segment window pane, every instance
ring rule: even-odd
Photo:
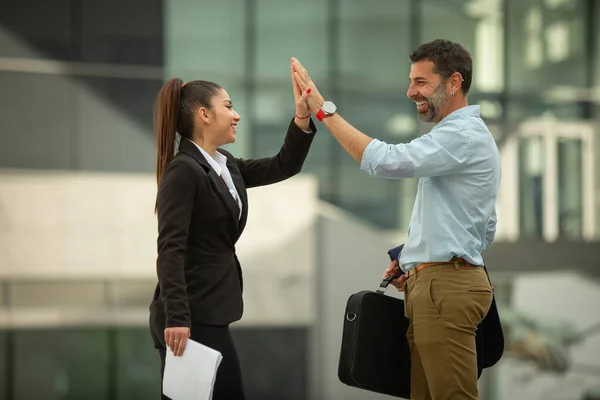
[[[543,180],[544,158],[544,150],[542,138],[538,137],[521,139],[519,149],[519,170],[520,184],[519,188],[520,204],[519,212],[520,218],[520,234],[522,238],[541,238],[543,229]]]
[[[475,47],[477,19],[469,14],[469,7],[463,2],[459,4],[451,2],[436,0],[426,0],[422,2],[422,9],[421,38],[420,42],[424,43],[432,40],[442,38],[458,42],[473,52]]]
[[[247,52],[252,50],[247,45],[248,36],[246,30],[246,0],[222,0],[211,2],[192,0],[165,0],[163,4],[165,22],[164,27],[165,58],[164,63],[167,78],[178,76],[185,81],[196,80],[207,80],[216,82],[225,88],[234,102],[234,108],[243,118],[238,126],[236,143],[227,147],[238,157],[245,157],[249,139],[250,118],[247,111],[246,96],[244,83],[248,72],[246,62]]]
[[[383,179],[368,174],[360,169],[360,165],[336,143],[336,150],[342,153],[340,167],[341,177],[338,181],[333,183],[337,201],[340,206],[366,219],[377,226],[388,229],[407,228],[409,223],[414,197],[414,191],[404,193],[407,182],[416,185],[416,180]],[[404,118],[411,122],[406,125],[415,127],[417,118],[414,114],[414,107],[399,90],[395,93],[381,91],[368,93],[369,88],[365,88],[362,93],[352,90],[342,90],[340,106],[349,122],[368,135],[391,144],[403,142],[408,142],[413,138],[414,132],[394,131],[392,126],[396,118]],[[404,208],[403,202],[409,203],[408,212],[402,212]]]
[[[336,103],[340,112],[349,122],[368,135],[389,143],[407,142],[416,134],[417,118],[413,104],[406,98],[406,94],[410,63],[410,2],[400,2],[389,0],[379,0],[366,2],[358,0],[340,2],[339,50],[340,58],[340,89]],[[331,182],[335,198],[340,206],[381,227],[388,228],[407,227],[409,218],[402,212],[402,183],[398,180],[376,178],[360,170],[360,165],[336,144],[335,151],[342,153],[337,159],[340,163],[332,168],[341,168],[340,178]]]
[[[252,157],[264,157],[276,154],[283,143],[287,128],[294,115],[295,107],[293,96],[290,69],[290,60],[292,56],[298,58],[306,68],[322,93],[326,96],[331,93],[327,50],[329,43],[329,36],[327,32],[327,2],[314,1],[302,2],[291,0],[256,0],[256,53],[255,57],[256,89],[252,94],[256,99],[251,109],[254,126],[252,134],[255,152]],[[318,125],[319,133],[315,139],[302,172],[316,174],[321,184],[321,194],[328,199],[327,176],[333,140],[322,125]],[[297,33],[302,32],[300,41]]]
[[[548,3],[535,0],[506,0],[508,4],[507,28],[508,36],[507,49],[509,70],[507,86],[512,94],[534,95],[539,96],[543,91],[547,96],[549,91],[559,89],[558,95],[561,99],[565,90],[573,94],[572,90],[587,86],[587,74],[585,25],[583,21],[585,13],[585,2],[580,0],[565,2],[559,7],[550,7]]]
[[[466,47],[471,53],[473,57],[473,80],[472,87],[473,91],[498,93],[504,89],[503,29],[502,0],[495,0],[484,2],[463,2],[459,4],[446,1],[434,0],[424,0],[422,4],[421,43],[441,38],[456,41]]]
[[[158,352],[154,348],[148,329],[144,328],[121,328],[116,331],[117,344],[116,347],[116,356],[117,398],[124,400],[141,400],[157,398],[160,396],[160,384],[161,380],[160,371],[160,360]]]
[[[28,330],[15,332],[15,365],[14,369],[15,383],[15,400],[68,400],[93,399],[104,400],[108,398],[109,388],[108,344],[106,331],[86,329],[57,329],[55,330]]]
[[[315,81],[320,82],[325,78],[327,71],[327,2],[317,1],[310,1],[300,2],[293,0],[256,0],[256,30],[257,34],[256,51],[256,74],[261,87],[266,84],[272,87],[277,84],[284,88],[283,93],[276,92],[284,97],[289,105],[291,97],[291,81],[289,63],[292,56],[298,58],[305,66]],[[302,32],[300,41],[298,32]],[[280,119],[282,114],[276,114]]]
[[[582,144],[581,140],[575,139],[559,139],[558,144],[558,160],[557,164],[558,168],[558,193],[559,221],[560,237],[570,239],[580,239],[582,235],[583,216],[582,211]]]

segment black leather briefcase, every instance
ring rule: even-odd
[[[376,291],[361,291],[350,296],[345,310],[341,349],[338,370],[338,376],[341,382],[354,387],[406,399],[410,399],[410,353],[407,340],[405,335],[408,327],[408,320],[404,315],[404,300],[384,295],[389,282],[398,276],[392,276],[384,280]]]

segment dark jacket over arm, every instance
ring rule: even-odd
[[[278,154],[272,157],[253,160],[235,159],[235,161],[244,181],[246,188],[250,188],[279,182],[298,174],[301,170],[316,132],[316,128],[311,118],[310,123],[310,129],[312,133],[308,134],[297,127],[293,120],[290,124],[284,143]]]
[[[239,207],[223,180],[219,177],[195,145],[187,139],[182,139],[178,153],[167,167],[158,191],[158,248],[157,271],[159,281],[150,310],[154,328],[158,335],[165,327],[198,325],[226,325],[241,318],[243,311],[242,291],[243,283],[241,267],[235,252],[235,245],[245,227],[248,209],[247,187],[266,185],[284,180],[300,172],[317,129],[311,121],[310,125],[313,133],[307,134],[297,127],[292,120],[282,147],[278,154],[272,157],[253,160],[236,159],[224,149],[217,150],[227,157],[227,166],[242,203],[241,218]]]
[[[167,167],[162,180],[157,197],[158,231],[158,249],[157,272],[161,296],[165,308],[166,322],[166,327],[181,326],[191,327],[189,304],[184,276],[184,271],[190,223],[192,215],[197,186],[191,169],[187,164],[179,162],[172,162]]]

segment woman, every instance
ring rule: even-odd
[[[213,395],[214,400],[245,399],[238,357],[229,330],[229,324],[241,318],[243,309],[242,292],[243,285],[241,268],[235,253],[235,245],[246,224],[248,207],[246,189],[282,181],[300,172],[316,131],[305,101],[308,92],[302,94],[297,84],[293,86],[296,103],[296,115],[289,125],[283,146],[275,157],[253,160],[238,159],[219,147],[236,141],[236,129],[241,117],[233,110],[232,102],[224,88],[215,83],[204,81],[194,81],[184,84],[180,78],[173,78],[166,83],[158,94],[156,111],[157,147],[157,175],[158,191],[156,205],[158,220],[158,254],[157,265],[158,283],[150,309],[150,331],[161,358],[161,370],[163,374],[167,347],[177,356],[182,355],[188,338],[220,351],[224,355],[217,374]],[[176,132],[181,136],[178,153],[174,156]]]

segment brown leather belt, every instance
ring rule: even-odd
[[[449,261],[445,262],[437,262],[423,263],[416,265],[416,267],[410,270],[406,274],[407,278],[411,277],[416,273],[424,269],[432,266],[447,265],[453,265],[457,266],[460,265],[464,269],[472,269],[478,267],[471,264],[463,258],[455,257]]]

